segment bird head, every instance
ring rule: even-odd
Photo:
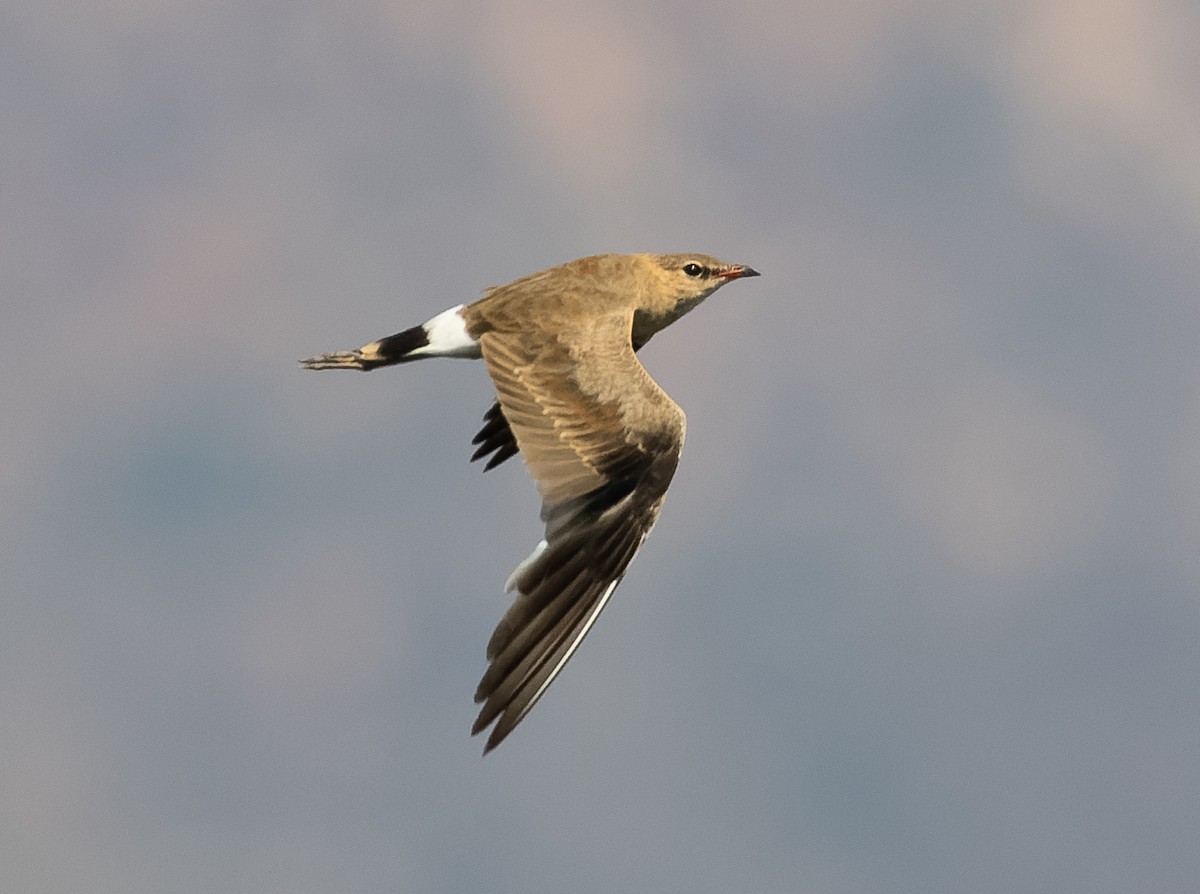
[[[640,331],[641,338],[634,339],[642,342],[695,307],[720,287],[736,279],[761,275],[756,270],[744,265],[727,263],[704,254],[660,254],[636,256],[642,295],[642,305],[635,319],[635,329]]]

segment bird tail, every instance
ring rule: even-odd
[[[434,356],[477,358],[481,356],[478,340],[470,336],[461,313],[463,306],[458,305],[434,317],[423,324],[374,341],[355,350],[327,353],[299,361],[305,369],[353,369],[365,371]]]

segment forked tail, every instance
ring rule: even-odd
[[[379,367],[398,364],[433,356],[456,357],[477,359],[481,356],[478,341],[469,335],[461,314],[462,304],[439,314],[423,324],[377,340],[354,350],[326,353],[300,361],[305,369],[349,369],[369,371]]]

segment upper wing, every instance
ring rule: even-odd
[[[488,471],[504,462],[519,452],[512,430],[504,416],[499,401],[495,401],[485,414],[481,428],[472,440],[472,446],[477,448],[470,458],[472,462],[487,458],[483,471]],[[634,339],[633,346],[635,351],[639,350],[648,339],[639,340]]]
[[[684,415],[640,365],[629,342],[630,316],[617,315],[591,323],[586,333],[486,332],[481,338],[482,351],[499,398],[499,404],[542,495],[546,538],[508,580],[517,595],[493,634],[487,649],[489,665],[474,698],[483,704],[473,734],[496,722],[485,749],[496,747],[527,714],[581,642],[653,526],[678,461],[684,435]]]

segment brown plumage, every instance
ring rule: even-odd
[[[424,324],[353,350],[302,360],[305,368],[369,369],[431,356],[482,357],[498,395],[473,443],[479,446],[472,459],[488,458],[489,469],[520,451],[541,493],[545,539],[511,575],[507,589],[517,592],[487,646],[488,666],[474,697],[482,706],[472,730],[475,734],[494,724],[484,751],[493,749],[522,721],[584,638],[653,526],[678,463],[685,432],[685,414],[645,371],[634,351],[726,282],[758,273],[702,255],[603,255],[584,258],[490,289],[474,304],[452,308]]]

